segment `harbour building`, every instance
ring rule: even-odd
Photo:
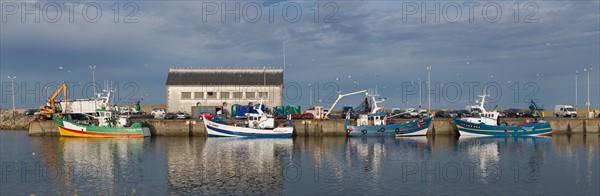
[[[262,68],[170,68],[166,83],[166,91],[167,111],[172,112],[186,112],[193,115],[200,111],[196,108],[213,108],[212,112],[220,113],[220,108],[228,108],[234,104],[247,105],[250,103],[258,103],[262,98],[266,106],[270,107],[283,105],[283,69],[279,68],[270,68],[264,67]]]

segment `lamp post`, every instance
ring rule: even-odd
[[[91,65],[90,68],[92,70],[93,80],[93,88],[94,92],[93,97],[96,110],[97,108],[97,92],[95,78],[95,73],[96,65]]]
[[[14,85],[14,81],[16,78],[16,76],[12,76],[12,78],[9,74],[8,76],[8,80],[9,78],[12,82],[11,81],[12,93],[12,104],[13,108],[12,113],[13,118],[15,115],[15,109],[16,111],[15,104],[15,94]]]
[[[430,90],[431,79],[430,81],[431,69],[432,68],[430,65],[428,68],[427,66],[428,76],[428,89],[427,91],[428,95],[427,93],[428,99],[428,113],[431,114],[431,107],[430,92],[431,88]]]
[[[586,115],[589,119],[590,109],[590,80],[589,75],[592,70],[592,68],[590,67],[588,68],[584,68],[584,72],[587,72],[587,103],[586,101],[587,109],[587,113]]]
[[[576,111],[577,113],[578,105],[578,70],[576,70],[575,83],[575,99]]]
[[[422,107],[422,90],[420,89],[422,89],[421,85],[422,86],[421,80],[422,79],[418,78],[419,88],[419,111]]]
[[[92,70],[93,80],[94,96],[93,94],[94,99],[97,95],[96,85],[95,78],[95,73],[96,65],[91,65],[93,66],[90,66],[91,71]]]

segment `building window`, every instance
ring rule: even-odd
[[[249,99],[255,99],[256,97],[255,92],[246,92],[246,98]]]
[[[181,99],[191,99],[191,92],[181,92]]]
[[[220,94],[220,98],[223,99],[229,99],[230,93],[228,92],[221,92]]]
[[[262,98],[267,99],[268,97],[268,92],[259,92],[258,95],[259,98]]]
[[[197,99],[204,99],[204,92],[194,92],[194,98]]]
[[[236,99],[242,99],[243,97],[243,93],[241,92],[233,92],[233,98]]]
[[[217,98],[217,94],[214,92],[207,92],[207,99],[216,99]]]

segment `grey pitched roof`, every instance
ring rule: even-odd
[[[170,68],[166,84],[167,85],[283,85],[283,69],[275,68]]]

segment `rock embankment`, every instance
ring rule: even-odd
[[[32,116],[27,116],[19,115],[13,116],[10,111],[4,111],[0,112],[0,130],[28,130],[30,122],[34,121],[36,117]]]

